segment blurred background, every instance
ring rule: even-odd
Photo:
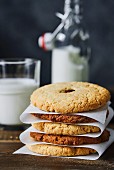
[[[41,86],[47,84],[51,82],[51,52],[44,51],[38,47],[37,40],[39,36],[45,32],[52,32],[57,26],[61,21],[55,16],[55,12],[59,12],[63,13],[64,0],[23,0],[0,0],[0,58],[7,57],[20,57],[18,58],[27,57],[31,57],[39,59],[42,61],[41,78]],[[114,0],[93,0],[95,1],[87,0],[83,0],[83,4],[84,12],[83,10],[84,20],[87,28],[90,34],[90,45],[92,49],[92,56],[90,62],[90,82],[97,83],[108,88],[109,89],[113,90],[114,86],[114,9]]]

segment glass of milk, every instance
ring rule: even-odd
[[[21,125],[20,118],[19,120],[20,115],[26,108],[30,103],[30,96],[35,89],[39,87],[40,83],[40,61],[38,60],[27,58],[23,59],[0,59],[0,125]]]

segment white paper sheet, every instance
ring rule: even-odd
[[[25,111],[21,114],[20,119],[22,122],[28,124],[37,122],[38,118],[37,120],[37,117],[33,116],[31,113],[46,114],[59,114],[61,113],[51,112],[47,112],[43,111],[32,105],[29,105]],[[80,113],[73,113],[68,115],[79,115],[89,117],[96,120],[101,123],[104,124],[106,119],[107,110],[109,105],[110,105],[110,103],[109,101],[106,105],[98,109],[92,111]]]
[[[85,156],[68,157],[61,157],[63,158],[67,158],[78,159],[93,160],[97,160],[104,152],[114,141],[114,130],[110,129],[106,129],[110,131],[110,136],[109,141],[101,143],[102,144],[98,144],[84,145],[79,145],[74,147],[83,147],[95,149],[97,152],[96,154],[93,154]],[[29,149],[25,146],[23,147],[13,153],[16,154],[26,154],[40,156],[45,156],[43,155],[39,155],[41,154],[34,153],[28,150]]]
[[[92,123],[79,123],[75,125],[87,125],[96,126],[100,128],[102,130],[100,132],[96,133],[91,133],[80,135],[75,135],[78,136],[85,136],[92,137],[96,137],[100,136],[110,121],[114,115],[114,112],[112,108],[111,107],[107,108],[109,109],[109,114],[107,119],[106,120],[105,124],[102,124],[98,122]],[[22,135],[23,137],[23,133],[24,133],[24,136],[27,130],[27,132],[30,131],[28,132],[32,131],[36,131],[38,130],[36,130],[32,127],[30,127],[30,128],[25,131],[25,132],[22,133],[21,137]],[[23,140],[22,138],[20,139],[24,141],[26,139]],[[41,131],[38,131],[39,132],[41,133]]]

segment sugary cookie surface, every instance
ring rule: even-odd
[[[59,123],[45,122],[42,122],[38,123],[33,123],[32,126],[36,129],[46,133],[47,134],[63,135],[78,135],[90,133],[95,133],[100,132],[100,128],[96,126],[86,125],[77,125],[69,124]]]
[[[88,148],[79,148],[81,147],[75,148],[68,147],[58,146],[51,145],[41,144],[37,144],[35,145],[27,145],[27,148],[33,152],[44,155],[55,156],[75,156],[84,155],[88,155],[93,153],[97,153],[96,152],[94,149]]]
[[[90,83],[82,82],[68,82],[64,83],[59,83],[47,85],[35,90],[31,96],[31,103],[35,106],[42,110],[49,112],[56,112],[64,114],[69,113],[83,112],[92,110],[97,109],[105,105],[110,99],[110,94],[108,90],[98,85]]]

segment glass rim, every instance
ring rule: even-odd
[[[40,63],[40,60],[39,59],[29,58],[24,58],[20,57],[22,58],[1,58],[0,61],[0,65],[4,65],[8,64],[11,65],[9,64],[13,65],[24,64],[32,64],[39,61]]]

